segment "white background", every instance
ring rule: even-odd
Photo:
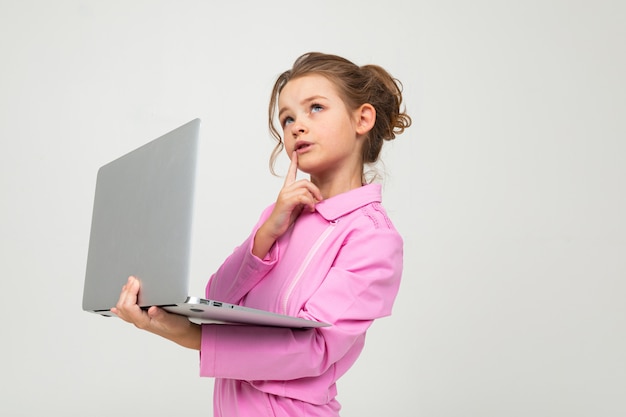
[[[121,322],[82,312],[81,302],[96,171],[104,163],[198,116],[203,120],[202,133],[213,158],[205,164],[207,206],[213,221],[205,225],[212,238],[204,241],[203,273],[194,279],[193,288],[201,292],[206,279],[249,231],[263,207],[272,202],[283,180],[269,175],[267,161],[273,145],[266,128],[268,94],[275,78],[301,54],[312,50],[340,54],[359,64],[377,63],[404,82],[406,107],[415,125],[385,148],[384,202],[405,241],[405,274],[393,315],[374,324],[361,360],[338,385],[345,416],[626,416],[626,112],[625,3],[620,1],[418,1],[120,1],[0,1],[0,305],[2,316],[0,368],[0,415],[13,416],[61,415],[68,416],[165,416],[191,409],[194,415],[212,415],[212,380],[198,377],[198,355]]]

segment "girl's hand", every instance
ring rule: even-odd
[[[137,303],[138,295],[141,284],[137,278],[131,276],[123,287],[118,301],[116,306],[110,310],[123,320],[130,323],[134,324],[137,328],[145,330],[163,337],[186,347],[199,350],[201,339],[201,329],[199,325],[190,322],[187,317],[166,312],[166,311],[155,306],[150,307],[147,311],[140,308]]]
[[[285,181],[284,185],[279,194],[274,208],[269,217],[256,233],[253,250],[253,254],[262,259],[269,251],[274,242],[287,231],[287,230],[305,208],[311,212],[315,211],[315,204],[322,200],[323,198],[318,187],[308,180],[296,180],[298,163],[297,158],[297,154],[294,150],[291,157],[291,161]]]

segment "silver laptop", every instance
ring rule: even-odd
[[[143,309],[155,305],[173,313],[185,315],[192,321],[199,323],[243,324],[303,328],[324,327],[328,324],[227,303],[217,300],[209,300],[189,295],[190,271],[195,185],[200,119],[195,119],[101,167],[97,176],[83,297],[83,310],[106,316],[115,316],[109,310],[116,305],[122,287],[130,275],[138,277],[142,283],[138,303]]]

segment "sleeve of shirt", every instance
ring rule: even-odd
[[[259,281],[263,279],[276,263],[278,258],[278,253],[277,248],[273,247],[263,260],[252,254],[252,249],[256,232],[263,222],[268,217],[272,207],[268,207],[263,213],[247,239],[241,245],[237,247],[214,274],[210,278],[206,287],[206,297],[233,304],[238,304],[241,300]]]
[[[326,372],[340,360],[352,355],[342,366],[348,367],[356,360],[364,342],[365,333],[374,319],[389,315],[399,287],[402,270],[402,239],[394,229],[378,228],[359,232],[346,241],[324,281],[305,305],[299,315],[305,318],[328,322],[331,327],[308,330],[249,326],[203,325],[200,370],[202,376],[239,379],[248,381],[261,380],[283,381],[318,376]],[[346,369],[336,369],[334,373],[342,374]]]

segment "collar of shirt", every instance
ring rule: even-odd
[[[381,192],[381,184],[374,183],[366,185],[335,196],[331,198],[324,200],[316,205],[316,211],[324,218],[329,221],[333,221],[366,205],[376,202],[380,203],[382,201]]]

